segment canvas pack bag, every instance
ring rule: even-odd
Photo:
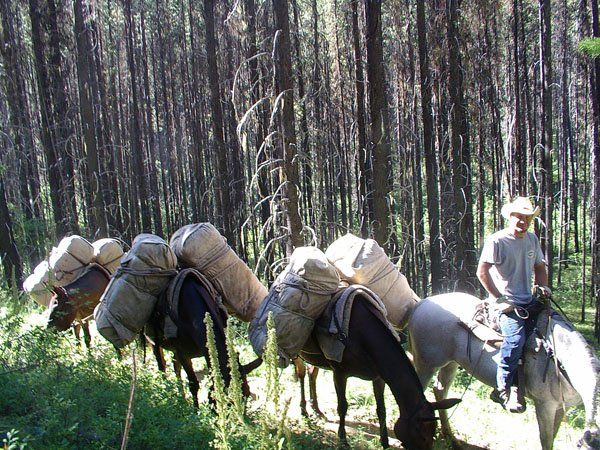
[[[267,338],[267,319],[270,311],[274,320],[281,365],[287,365],[287,361],[296,357],[306,342],[314,327],[315,322],[321,315],[327,306],[332,296],[338,289],[340,280],[336,270],[327,260],[324,254],[315,247],[299,247],[294,250],[288,265],[275,281],[267,297],[263,302],[249,328],[249,337],[254,350],[258,355],[262,355]]]
[[[406,278],[390,260],[376,241],[372,239],[363,239],[349,233],[335,241],[330,245],[325,253],[329,261],[339,272],[341,279],[352,284],[359,284],[368,288],[380,297],[387,310],[387,319],[396,327],[403,328],[408,321],[410,312],[419,298],[410,286]]]
[[[75,235],[63,238],[60,242],[58,246],[53,248],[48,259],[49,266],[55,277],[55,285],[60,286],[65,286],[78,278],[93,260],[94,250],[91,244],[81,236]]]
[[[112,275],[120,265],[120,261],[124,253],[123,249],[118,240],[111,238],[103,238],[92,243],[93,251],[93,261],[101,265]]]
[[[51,271],[48,262],[45,260],[38,264],[31,275],[29,275],[23,283],[23,290],[30,295],[30,297],[43,307],[48,307],[53,294],[51,282],[50,283]]]
[[[184,226],[175,232],[170,240],[170,244],[181,265],[198,270],[210,281],[220,294],[223,302],[229,313],[246,322],[252,320],[259,306],[267,294],[267,289],[247,266],[228,245],[225,239],[211,223],[198,223]]]
[[[121,348],[130,343],[146,324],[152,313],[159,296],[176,274],[177,260],[172,250],[162,238],[151,234],[140,234],[134,239],[131,249],[122,260],[95,310],[94,315],[99,333],[117,347]]]

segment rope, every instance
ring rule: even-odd
[[[121,445],[121,450],[125,450],[127,447],[129,434],[133,417],[133,407],[134,399],[137,377],[137,370],[135,352],[135,347],[132,347],[132,362],[133,360],[132,369],[132,379],[129,399],[127,412],[126,417],[124,433]]]
[[[461,396],[460,397],[461,402],[458,404],[462,403],[462,401],[467,391],[470,387],[474,377],[474,373],[476,370],[480,362],[483,355],[483,352],[484,348],[488,341],[484,341],[483,344],[480,354],[474,367],[470,374],[469,380]],[[448,418],[448,422],[451,419],[458,408],[456,406]],[[467,334],[470,335],[470,333]]]
[[[115,276],[122,274],[127,274],[137,276],[165,276],[169,277],[177,275],[178,271],[174,269],[133,269],[128,267],[120,266],[115,272]]]

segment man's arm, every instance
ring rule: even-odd
[[[548,276],[545,263],[546,262],[542,261],[535,265],[534,266],[534,275],[535,283],[539,286],[547,288],[548,286]]]
[[[494,299],[500,298],[502,294],[500,293],[495,284],[490,273],[490,269],[492,266],[492,264],[485,262],[480,261],[477,270],[477,276],[483,286],[486,290],[492,297]]]

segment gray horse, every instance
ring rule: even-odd
[[[525,395],[534,403],[537,419],[542,450],[550,450],[566,409],[583,402],[585,410],[585,433],[579,444],[586,448],[598,448],[598,429],[597,425],[598,409],[597,395],[600,388],[599,377],[600,363],[583,337],[566,320],[554,316],[550,326],[554,349],[562,368],[557,372],[554,359],[549,360],[545,349],[534,352],[535,340],[532,336],[528,342],[525,358]],[[430,297],[419,302],[412,312],[408,327],[414,359],[414,364],[423,386],[427,385],[438,369],[437,384],[434,390],[437,401],[446,398],[451,383],[459,365],[479,380],[491,386],[495,386],[498,351],[467,332],[459,322],[460,318],[469,322],[480,299],[465,293],[452,293]],[[452,436],[446,412],[441,412],[442,430],[447,436]]]

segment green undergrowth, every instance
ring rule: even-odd
[[[95,335],[91,351],[81,347],[70,332],[58,333],[45,330],[45,317],[11,292],[0,291],[0,440],[5,448],[110,449],[120,448],[123,437],[133,373],[133,357],[136,362],[135,393],[127,449],[194,449],[211,447],[220,449],[333,448],[336,440],[323,437],[318,427],[309,428],[301,421],[288,422],[286,409],[290,400],[280,393],[289,388],[279,383],[281,371],[276,367],[276,360],[262,365],[253,375],[271,380],[266,397],[244,404],[239,380],[226,388],[220,383],[220,394],[215,395],[219,414],[215,414],[208,404],[209,376],[200,381],[204,397],[197,411],[193,406],[188,392],[186,376],[182,374],[184,386],[176,379],[170,366],[166,376],[158,371],[150,350],[144,358],[142,350],[136,342],[124,350],[122,359],[118,358],[114,349],[99,336]],[[249,346],[236,341],[239,327],[233,326],[227,340],[231,348],[242,348],[243,358],[248,362]]]

